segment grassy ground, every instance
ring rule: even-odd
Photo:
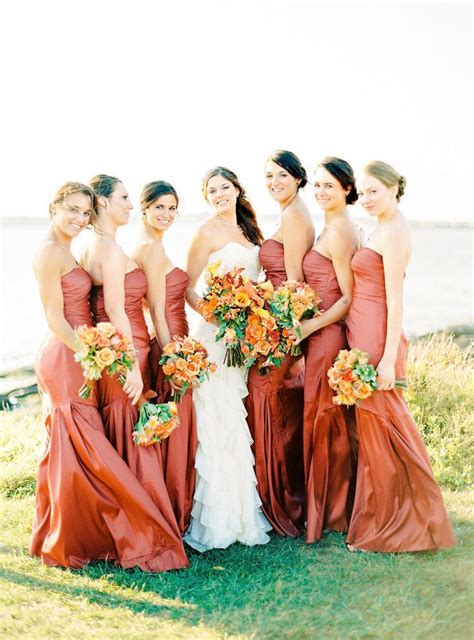
[[[445,497],[459,543],[455,549],[434,554],[349,554],[340,535],[332,534],[322,544],[307,547],[301,540],[273,539],[263,547],[247,548],[238,544],[225,551],[215,551],[202,555],[190,552],[190,570],[156,575],[120,570],[101,562],[80,571],[47,568],[27,553],[34,501],[34,473],[42,436],[40,412],[38,405],[4,416],[0,444],[0,485],[2,528],[0,540],[0,636],[7,638],[159,638],[276,638],[411,638],[472,638],[472,587],[474,535],[473,493],[468,490],[472,473],[468,448],[472,440],[472,370],[469,352],[461,352],[450,339],[441,336],[418,344],[411,352],[409,402],[427,444],[437,477],[446,488]]]

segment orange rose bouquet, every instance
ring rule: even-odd
[[[285,338],[288,338],[289,348],[291,355],[301,355],[301,346],[293,344],[287,334],[288,330],[294,327],[296,331],[297,335],[301,336],[299,329],[301,320],[310,318],[319,315],[321,311],[318,306],[322,302],[312,288],[306,284],[295,281],[286,281],[274,291],[272,298],[268,302],[271,311],[277,322]]]
[[[369,355],[357,349],[339,351],[333,366],[328,370],[327,374],[329,381],[329,386],[337,393],[333,398],[334,404],[348,406],[356,404],[360,401],[370,397],[378,387],[376,379],[377,377],[377,372],[373,365],[369,364]],[[395,387],[403,389],[407,388],[406,380],[401,379],[395,381]]]
[[[81,325],[75,329],[76,347],[74,358],[82,366],[85,381],[79,390],[79,396],[83,399],[87,399],[90,395],[96,380],[100,379],[104,368],[111,375],[118,374],[118,380],[123,386],[126,378],[126,371],[132,369],[135,359],[135,353],[130,347],[129,341],[109,322],[102,322],[94,326]]]
[[[160,404],[153,404],[146,402],[141,405],[138,420],[134,427],[133,436],[133,440],[136,445],[143,446],[149,446],[160,442],[168,437],[180,423],[176,403],[171,402]]]
[[[208,353],[204,346],[199,342],[189,337],[174,336],[170,342],[166,344],[159,362],[162,367],[166,380],[171,381],[176,385],[180,387],[180,391],[172,389],[171,401],[180,402],[187,390],[195,381],[201,383],[209,379],[210,374],[215,372],[217,368],[216,364],[208,361]]]
[[[259,308],[249,316],[248,323],[245,332],[245,337],[241,347],[245,358],[245,365],[249,367],[256,363],[258,367],[258,373],[264,375],[274,366],[280,367],[282,361],[285,357],[291,345],[288,337],[285,337],[275,318],[270,313],[267,309]]]
[[[216,341],[224,341],[226,348],[224,363],[228,366],[240,367],[244,365],[245,359],[242,351],[241,344],[244,339],[249,316],[257,309],[262,308],[264,304],[263,290],[243,273],[244,269],[237,267],[221,274],[222,263],[220,261],[209,266],[205,276],[207,287],[198,309],[206,320],[217,320],[218,328],[216,335]]]

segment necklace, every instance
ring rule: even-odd
[[[108,238],[115,242],[115,237],[111,234],[110,233],[94,227],[94,232],[103,239],[104,238]]]
[[[242,227],[238,224],[232,223],[224,219],[220,214],[216,214],[216,217],[219,221],[224,227],[238,231],[241,233],[243,233]]]

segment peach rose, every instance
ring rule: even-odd
[[[115,354],[110,348],[106,347],[97,352],[95,356],[95,360],[98,366],[102,368],[108,367],[113,363],[115,359]]]
[[[175,372],[176,368],[175,363],[171,361],[169,361],[162,365],[162,368],[163,372],[166,376],[171,375]]]
[[[96,326],[98,331],[101,335],[102,336],[106,338],[110,338],[114,335],[115,331],[116,331],[114,326],[109,322],[99,322]]]
[[[78,336],[81,341],[82,342],[88,345],[93,346],[97,345],[98,340],[100,335],[96,327],[90,327],[83,325],[85,326],[79,327],[76,331]]]

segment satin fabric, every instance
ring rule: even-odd
[[[357,406],[355,412],[359,446],[355,500],[347,538],[348,543],[364,550],[390,552],[434,550],[454,546],[456,541],[439,488],[434,478],[426,450],[399,389],[376,392]],[[383,257],[369,248],[361,248],[352,259],[355,283],[352,303],[347,321],[348,341],[351,348],[357,348],[370,353],[370,363],[377,366],[383,354],[387,327],[387,312]],[[395,365],[396,378],[404,378],[408,345],[406,337],[402,333]]]
[[[107,436],[112,444],[159,510],[163,522],[174,535],[176,546],[176,563],[181,566],[187,566],[187,561],[179,530],[168,495],[164,479],[160,446],[154,445],[146,447],[134,445],[132,434],[138,418],[138,405],[133,405],[115,376],[111,376],[104,373],[98,383],[99,407]],[[147,280],[143,271],[137,268],[125,275],[125,311],[128,318],[144,384],[144,393],[150,388],[150,377],[149,360],[150,340],[142,308],[142,301],[147,289]],[[91,305],[96,323],[110,321],[105,310],[103,286],[94,286],[91,295]]]
[[[167,523],[149,496],[106,438],[102,421],[97,408],[96,388],[88,399],[80,399],[78,392],[84,380],[80,365],[74,361],[74,353],[56,337],[51,336],[38,355],[36,369],[39,385],[49,396],[51,410],[46,420],[48,437],[45,452],[38,467],[36,506],[30,552],[42,559],[45,564],[79,568],[95,560],[115,561],[125,568],[137,566],[146,571],[161,571],[188,566],[180,551],[181,542],[176,537],[174,528]],[[89,276],[82,268],[76,268],[61,278],[63,292],[65,317],[72,327],[92,323],[89,305],[89,293],[93,284]]]
[[[257,487],[262,503],[262,510],[276,532],[280,535],[293,537],[299,536],[304,520],[304,482],[303,453],[304,363],[303,357],[287,356],[280,368],[273,367],[266,376],[259,375],[255,366],[250,369],[248,380],[249,393],[246,403],[248,414],[247,420],[254,443],[255,469],[257,480]],[[284,244],[272,239],[264,241],[260,249],[259,257],[267,279],[271,281],[275,288],[281,285],[287,278],[284,264]]]
[[[180,419],[180,424],[170,436],[161,443],[164,475],[168,492],[181,535],[185,533],[189,526],[195,485],[195,459],[197,444],[197,432],[196,419],[191,388],[178,404],[178,412]],[[166,275],[166,299],[165,314],[170,336],[188,336],[189,330],[185,310],[185,295],[189,282],[189,278],[186,272],[178,268],[175,268]],[[171,390],[169,384],[166,380],[159,362],[162,352],[157,340],[153,338],[151,342],[150,355],[150,361],[152,376],[152,388],[158,393],[157,402],[161,403],[168,402]]]
[[[311,543],[320,539],[324,530],[347,532],[349,523],[354,462],[349,434],[349,413],[346,408],[334,405],[332,401],[334,394],[328,383],[327,372],[332,365],[339,351],[347,348],[344,323],[333,323],[310,335],[305,343],[304,422],[303,442],[306,489],[306,542]],[[309,250],[303,261],[303,269],[306,283],[321,297],[321,309],[327,310],[342,296],[332,261],[315,250]]]

